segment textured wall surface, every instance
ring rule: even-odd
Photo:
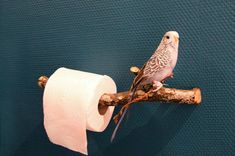
[[[152,54],[164,33],[169,30],[177,30],[180,35],[179,59],[175,71],[175,78],[167,82],[171,87],[184,88],[201,87],[203,94],[203,103],[199,106],[194,106],[167,104],[136,104],[131,107],[128,121],[122,125],[114,143],[108,142],[115,125],[111,123],[103,133],[88,132],[90,155],[109,156],[127,155],[132,156],[144,155],[149,156],[207,156],[229,156],[235,154],[235,77],[235,54],[234,41],[235,5],[234,0],[191,0],[187,1],[177,0],[149,0],[121,1],[109,0],[100,2],[90,1],[17,1],[9,1],[1,0],[0,5],[0,69],[1,73],[0,80],[0,112],[1,116],[0,139],[0,156],[40,156],[44,155],[53,156],[79,156],[80,154],[50,143],[43,127],[42,90],[37,87],[37,79],[41,74],[50,75],[60,66],[97,73],[110,75],[117,83],[119,91],[128,90],[134,76],[129,73],[129,67],[133,65],[141,66]]]

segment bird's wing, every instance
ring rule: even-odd
[[[170,58],[170,52],[166,47],[162,49],[158,49],[152,56],[148,61],[146,64],[145,68],[143,72],[144,76],[145,75],[151,76],[150,77],[154,75],[158,72],[160,71],[169,64],[171,56]]]
[[[159,71],[166,67],[170,60],[170,51],[165,47],[161,48],[158,48],[148,61],[147,61],[141,69],[139,73],[135,78],[131,87],[130,91],[134,91],[138,86],[142,82],[147,79],[153,76]]]

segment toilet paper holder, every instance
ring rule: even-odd
[[[144,101],[148,101],[152,102],[155,101],[159,101],[165,103],[176,103],[180,104],[197,105],[201,104],[202,98],[201,93],[201,89],[196,87],[189,90],[187,90],[172,88],[162,87],[161,89],[156,92],[152,93],[152,92],[146,95],[146,91],[142,90],[140,90],[136,91],[135,96],[138,100],[136,102]],[[100,114],[104,114],[109,106],[121,106],[125,105],[128,101],[129,97],[132,96],[132,93],[128,91],[123,91],[125,92],[121,92],[114,94],[104,94],[100,97],[99,104],[99,112]],[[38,80],[38,85],[39,87],[44,88],[46,85],[48,78],[47,76],[40,76]],[[137,75],[140,70],[139,68],[134,66],[130,68],[130,70],[133,74]],[[147,88],[150,86],[146,86]],[[145,98],[140,98],[143,97]]]

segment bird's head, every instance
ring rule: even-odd
[[[174,47],[178,47],[179,41],[179,36],[178,32],[174,31],[168,31],[168,33],[167,31],[163,37],[162,42],[165,44],[169,44],[169,43],[173,45]]]

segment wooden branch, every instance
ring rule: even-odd
[[[142,90],[137,90],[134,96],[141,99],[141,100],[137,102],[144,101],[149,101],[153,102],[154,101],[158,101],[168,103],[192,104],[193,104],[197,105],[201,103],[201,92],[200,88],[194,88],[190,90],[183,90],[174,88],[170,88],[162,87],[161,89],[154,93],[150,92],[151,93],[146,93]],[[102,114],[106,112],[108,106],[114,106],[125,105],[128,101],[129,97],[132,96],[132,93],[128,91],[124,92],[122,92],[114,94],[106,94],[102,95],[99,101],[99,106],[100,114]],[[45,88],[48,79],[49,78],[45,76],[41,76],[38,80],[38,84],[41,88]],[[130,70],[133,74],[137,75],[140,69],[137,67],[131,67]]]
[[[190,104],[195,104],[197,105],[201,103],[201,93],[200,88],[194,88],[190,90],[184,90],[173,88],[168,88],[162,87],[161,89],[156,92],[152,93],[153,92],[146,94],[144,91],[140,90],[136,91],[135,96],[137,98],[142,98],[140,97],[147,96],[140,101],[148,101],[152,102],[155,101],[159,101],[167,103],[171,103]],[[122,92],[115,94],[106,94],[102,95],[99,101],[99,105],[104,106],[110,106],[125,105],[128,101],[129,97],[132,96],[132,93],[128,91],[124,92]]]

